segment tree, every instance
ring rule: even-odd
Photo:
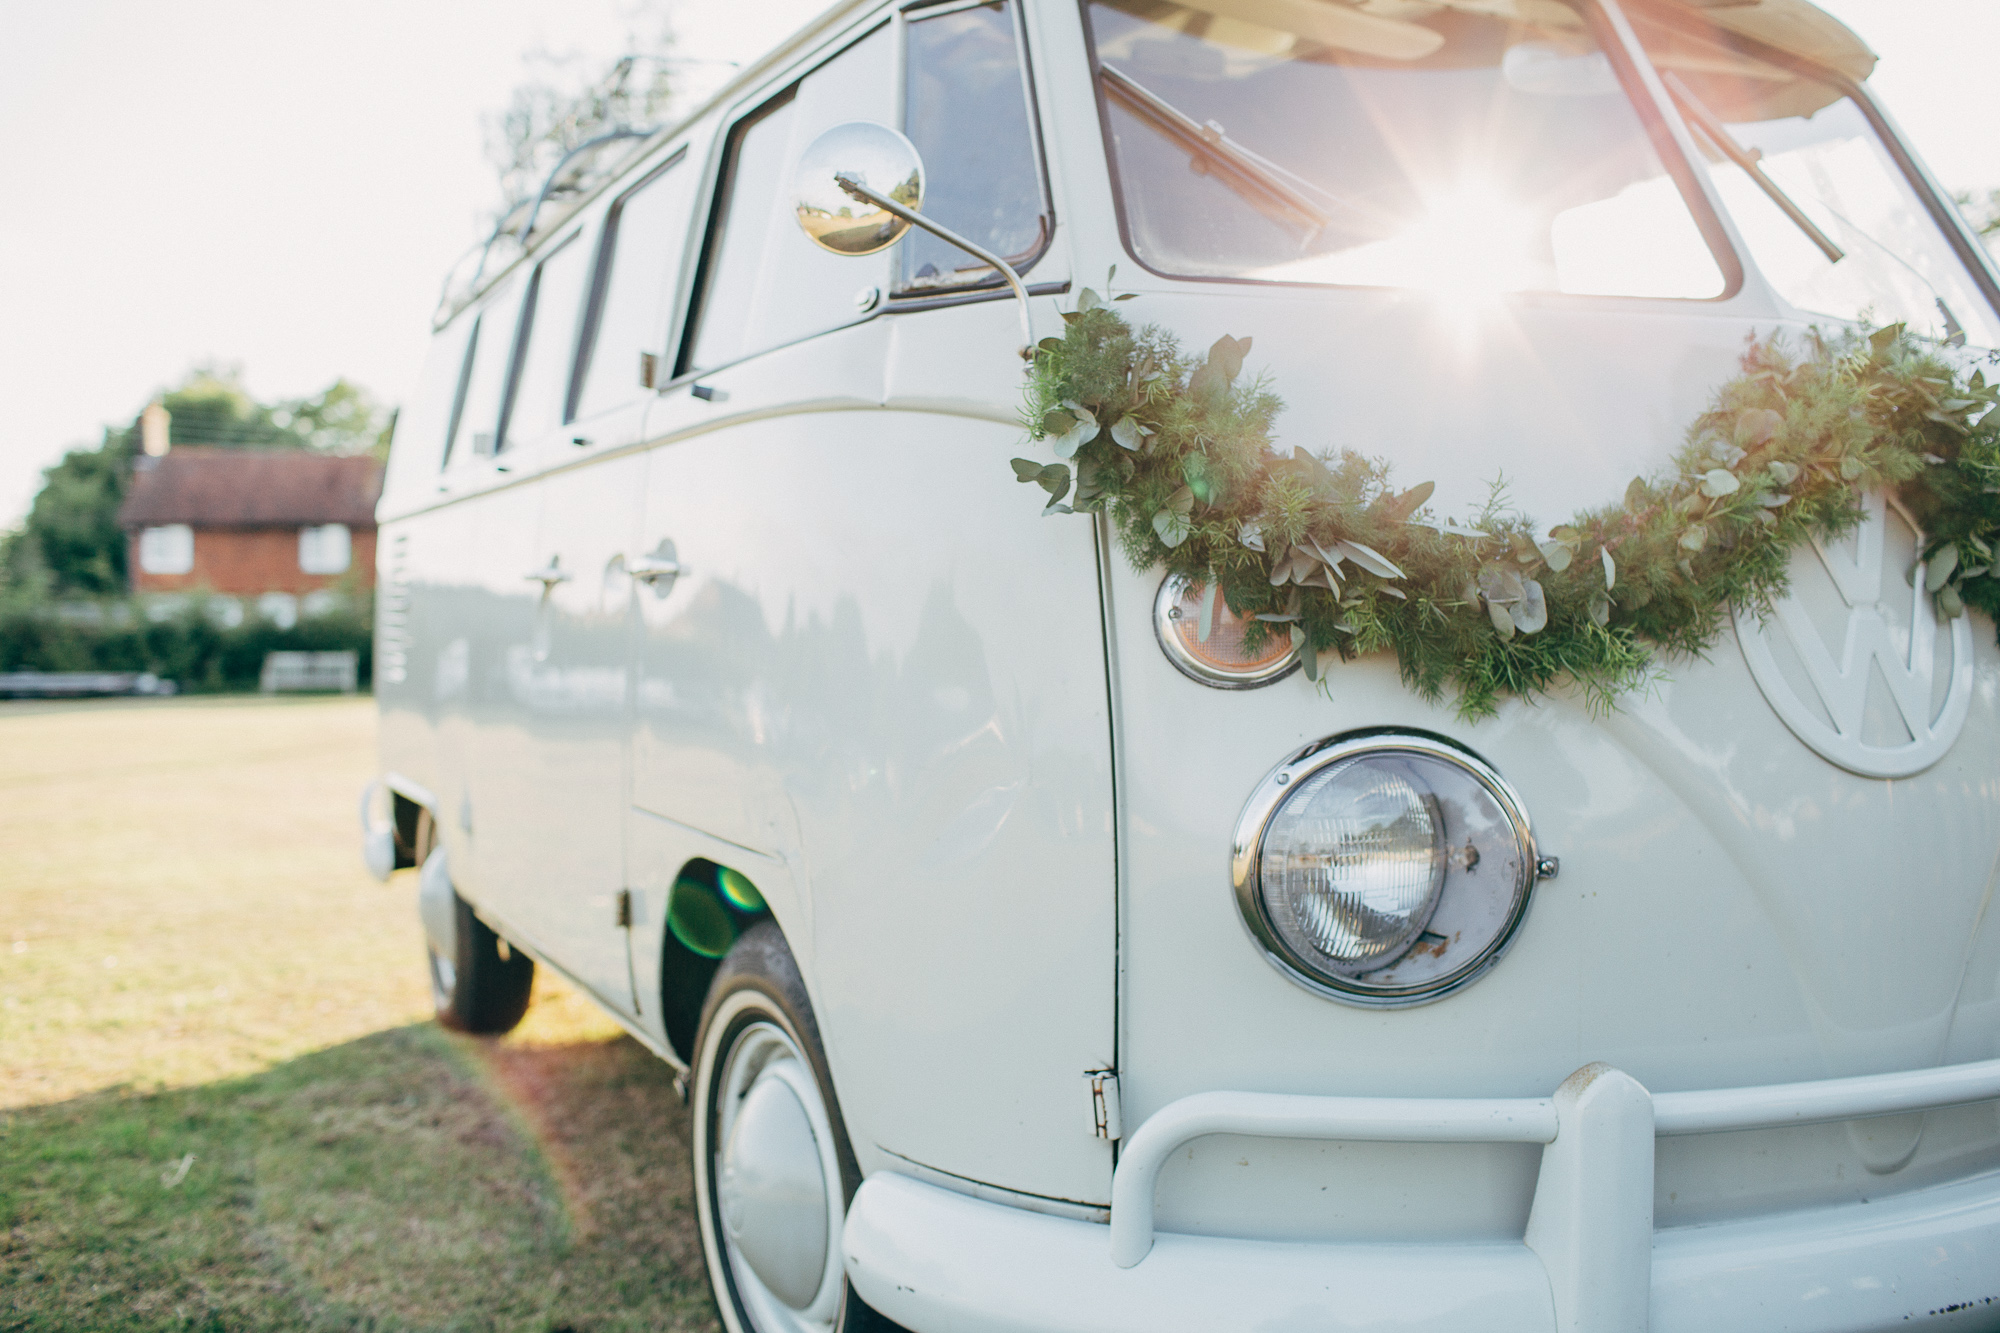
[[[44,482],[22,527],[0,538],[0,583],[9,594],[38,599],[52,593],[103,595],[123,592],[127,577],[125,539],[115,519],[138,438],[138,424],[124,430],[107,429],[99,447],[72,449],[44,472]]]
[[[544,49],[523,57],[534,75],[515,89],[505,109],[485,118],[487,153],[498,174],[502,201],[494,216],[498,219],[533,201],[558,163],[582,143],[613,128],[650,128],[665,115],[675,91],[668,77],[674,38],[664,7],[655,0],[635,6],[628,16],[627,51],[607,66],[578,52],[559,55]]]

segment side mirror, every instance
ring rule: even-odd
[[[794,202],[798,224],[813,243],[837,255],[861,256],[878,253],[901,239],[911,226],[919,227],[991,265],[1006,282],[1017,300],[1022,336],[1021,357],[1031,363],[1034,344],[1028,294],[1016,271],[1002,258],[919,213],[925,185],[921,159],[913,144],[899,132],[871,122],[848,122],[824,131],[803,153],[794,179]]]
[[[822,133],[803,153],[794,180],[795,211],[800,227],[815,244],[837,255],[862,256],[877,253],[900,240],[912,225],[911,221],[847,188],[844,181],[891,200],[913,213],[921,207],[925,177],[919,153],[906,136],[879,124],[858,121],[838,125]]]

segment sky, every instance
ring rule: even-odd
[[[0,528],[24,515],[46,467],[72,445],[95,442],[105,424],[128,424],[150,398],[201,362],[240,363],[251,392],[266,400],[312,394],[344,374],[392,404],[406,393],[420,362],[440,282],[497,198],[494,173],[484,154],[482,124],[533,71],[531,52],[578,53],[607,63],[665,2],[685,57],[748,63],[822,9],[822,0],[538,0],[344,0],[338,5],[273,4],[268,0],[0,0],[0,265]],[[1873,84],[1949,189],[2000,188],[2000,137],[1988,91],[2000,42],[2000,0],[1820,0],[1883,57]],[[689,74],[713,83],[728,67],[704,64]]]

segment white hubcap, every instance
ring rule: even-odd
[[[757,1333],[817,1333],[831,1328],[838,1311],[842,1275],[838,1239],[843,1208],[830,1125],[811,1068],[789,1035],[773,1023],[758,1021],[741,1032],[717,1077],[713,1164],[720,1234],[738,1297]]]

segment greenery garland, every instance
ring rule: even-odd
[[[1406,683],[1428,700],[1452,690],[1463,717],[1491,715],[1503,693],[1532,698],[1567,678],[1598,709],[1653,678],[1652,648],[1692,655],[1714,643],[1731,605],[1767,606],[1786,591],[1791,550],[1812,538],[1833,538],[1858,523],[1863,493],[1892,485],[1925,532],[1926,587],[1948,618],[1974,608],[2000,619],[2000,388],[1956,363],[1972,359],[1915,339],[1903,327],[1750,341],[1740,376],[1722,385],[1663,475],[1633,480],[1621,503],[1586,511],[1547,532],[1509,505],[1502,485],[1462,524],[1428,510],[1432,482],[1398,491],[1387,462],[1349,452],[1276,451],[1271,428],[1283,405],[1264,379],[1241,377],[1251,340],[1221,337],[1198,362],[1158,327],[1135,328],[1087,288],[1061,337],[1044,338],[1035,351],[1023,425],[1061,461],[1012,460],[1016,478],[1048,492],[1044,514],[1105,512],[1134,568],[1164,567],[1204,585],[1204,630],[1218,591],[1232,613],[1251,619],[1250,648],[1268,633],[1289,633],[1311,678],[1321,680],[1320,655],[1394,651]]]

